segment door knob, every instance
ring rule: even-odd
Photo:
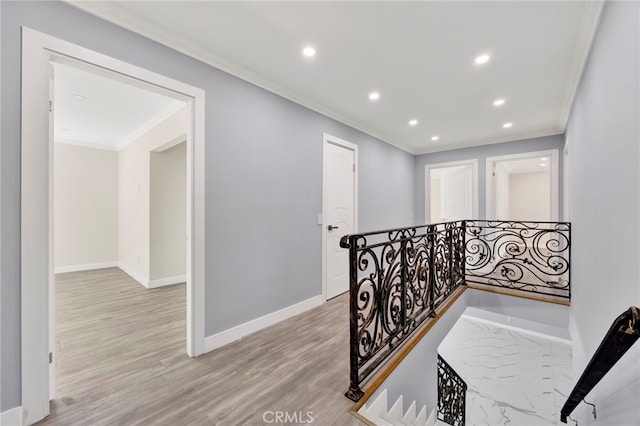
[[[332,225],[328,225],[328,230],[331,231],[335,229],[337,229],[340,227]]]

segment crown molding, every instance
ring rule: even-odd
[[[168,106],[152,117],[143,124],[119,141],[115,146],[115,151],[119,151],[127,146],[156,126],[173,115],[185,106],[185,102],[175,100],[168,105]]]
[[[471,148],[509,142],[514,142],[529,139],[559,135],[563,133],[562,129],[556,128],[552,128],[550,129],[545,129],[540,131],[524,132],[513,135],[505,136],[501,138],[481,139],[473,142],[473,144],[465,143],[455,143],[444,145],[439,145],[426,148],[418,151],[415,155],[421,155],[467,148]]]
[[[61,144],[71,145],[81,147],[93,149],[116,152],[117,151],[114,146],[78,140],[63,138],[58,138],[54,138],[54,143]]]

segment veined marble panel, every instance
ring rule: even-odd
[[[509,328],[505,328],[468,317],[461,317],[440,345],[438,352],[457,372],[467,382],[468,388],[466,399],[466,425],[502,425],[517,426],[560,425],[560,410],[572,388],[571,365],[571,345]]]

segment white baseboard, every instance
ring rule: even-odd
[[[59,266],[54,269],[55,274],[71,272],[83,271],[101,269],[115,267],[119,266],[117,261],[111,261],[109,262],[95,263],[89,264],[71,265],[63,266]]]
[[[117,265],[121,270],[130,276],[139,283],[146,288],[149,288],[149,281],[147,278],[143,277],[134,271],[122,262],[118,262]]]
[[[20,406],[0,413],[0,426],[22,426],[22,410]]]
[[[299,314],[323,304],[326,301],[322,295],[319,295],[258,318],[205,338],[205,352],[208,352],[231,343],[251,334]]]
[[[170,277],[161,279],[151,280],[149,282],[148,288],[155,288],[172,285],[181,283],[185,283],[187,278],[185,274],[180,276]]]

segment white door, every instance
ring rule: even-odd
[[[470,219],[476,219],[478,215],[478,193],[477,160],[473,159],[453,162],[430,164],[425,165],[425,224]]]
[[[356,181],[355,165],[356,149],[336,144],[326,141],[324,155],[324,209],[325,213],[324,222],[326,241],[325,245],[326,273],[326,298],[330,299],[349,290],[349,266],[348,249],[340,248],[340,240],[343,235],[355,233],[356,189],[355,185]]]
[[[441,205],[442,221],[446,222],[473,218],[473,209],[472,202],[473,198],[472,189],[472,170],[471,166],[462,166],[443,171],[441,179]]]

